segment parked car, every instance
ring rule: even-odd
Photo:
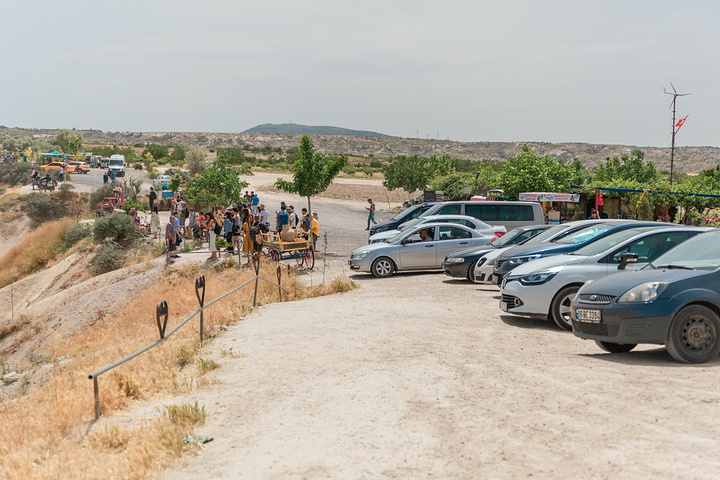
[[[390,277],[397,271],[412,270],[425,270],[442,268],[442,262],[446,255],[461,249],[488,243],[491,238],[467,227],[460,225],[441,223],[428,223],[400,232],[386,243],[376,243],[359,248],[352,252],[349,263],[351,269],[366,272],[370,272],[377,277]]]
[[[73,162],[68,162],[67,167],[67,173],[77,173],[86,174],[90,171],[90,167],[85,163],[76,161],[71,161]]]
[[[99,157],[99,161],[98,164],[99,168],[108,168],[109,162],[109,158],[103,157]]]
[[[120,154],[114,154],[110,156],[108,166],[110,172],[114,173],[119,177],[124,177],[126,172],[125,169],[126,169],[125,156]]]
[[[41,165],[41,168],[44,168],[46,172],[55,171],[60,172],[61,168],[65,167],[65,164],[61,162],[52,162],[45,165]]]
[[[540,204],[536,202],[514,201],[450,201],[435,205],[424,212],[421,216],[440,215],[467,215],[491,224],[503,225],[510,230],[517,227],[545,223],[545,217]]]
[[[416,218],[433,206],[437,202],[429,202],[425,203],[413,205],[402,211],[390,220],[384,221],[371,226],[369,233],[369,237],[379,233],[388,230],[395,230],[400,224]]]
[[[384,231],[371,236],[368,243],[374,243],[383,242],[395,236],[401,231],[426,223],[450,223],[463,225],[469,228],[476,230],[485,235],[500,237],[507,232],[505,226],[493,226],[486,223],[473,217],[461,215],[436,215],[438,216],[419,217],[401,224],[397,229]]]
[[[566,234],[555,239],[550,243],[526,246],[518,246],[502,254],[496,261],[493,271],[493,282],[497,284],[501,283],[503,277],[519,265],[549,256],[570,253],[619,230],[644,226],[680,226],[675,224],[619,219],[601,219],[597,220],[583,220],[566,224],[568,229]]]
[[[465,249],[452,253],[446,256],[442,264],[445,274],[452,277],[474,280],[473,273],[476,264],[487,255],[494,251],[518,244],[522,244],[551,227],[548,225],[534,225],[536,226],[520,227],[516,228],[499,238],[495,238],[491,244],[482,246]]]
[[[472,280],[477,283],[494,285],[492,279],[494,266],[497,258],[515,246],[513,245],[506,245],[501,248],[492,251],[488,253],[483,257],[483,261],[477,263],[472,274]],[[538,234],[524,241],[517,244],[522,245],[534,245],[546,242],[551,242],[555,239],[566,235],[566,225],[553,225],[555,226],[546,225],[547,228],[543,230]]]
[[[573,300],[571,310],[573,333],[580,338],[595,340],[600,348],[611,353],[629,352],[638,344],[664,344],[672,357],[681,363],[703,363],[716,359],[720,350],[720,232],[712,231],[695,237],[666,253],[641,270],[620,275],[612,275],[584,285]]]
[[[640,269],[683,242],[709,229],[705,227],[679,227],[673,228],[640,227],[617,231],[570,254],[552,256],[522,265],[513,270],[503,281],[501,292],[500,308],[506,312],[528,316],[536,316],[551,319],[562,329],[571,330],[570,306],[572,299],[583,284],[622,271]],[[628,254],[635,254],[635,261],[629,265],[625,260]]]
[[[153,181],[153,185],[156,190],[160,190],[165,189],[167,188],[167,184],[173,179],[170,175],[158,175]]]

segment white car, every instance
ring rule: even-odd
[[[173,178],[169,175],[158,175],[153,181],[153,186],[157,189],[162,189],[164,185],[168,184],[172,179]]]
[[[436,216],[419,217],[402,224],[397,229],[384,231],[371,236],[367,242],[371,244],[381,242],[385,242],[408,228],[413,228],[422,224],[429,223],[450,223],[462,225],[486,235],[499,237],[508,232],[504,226],[493,226],[473,217],[464,215],[434,215]]]
[[[553,319],[558,326],[566,330],[571,330],[570,305],[574,296],[583,284],[624,270],[627,264],[629,270],[640,269],[677,245],[694,236],[712,229],[704,227],[658,227],[646,226],[622,230],[583,247],[570,254],[542,258],[519,266],[505,277],[501,286],[500,309],[506,312],[529,316],[537,316]],[[628,263],[628,257],[632,257],[636,262]]]

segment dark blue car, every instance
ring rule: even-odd
[[[571,253],[602,238],[625,229],[646,226],[664,227],[669,226],[677,226],[677,224],[619,219],[601,219],[599,220],[583,220],[566,224],[567,229],[566,233],[553,239],[552,242],[514,247],[497,258],[493,271],[493,283],[501,284],[503,278],[516,267],[525,263],[550,256]]]
[[[683,363],[703,363],[715,359],[720,352],[720,232],[712,231],[688,240],[657,259],[642,270],[609,276],[584,285],[578,292],[572,303],[571,314],[574,334],[580,338],[595,340],[599,347],[611,353],[629,352],[639,343],[664,344],[673,358]]]

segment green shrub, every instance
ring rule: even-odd
[[[118,269],[122,266],[124,259],[125,253],[122,247],[117,242],[111,241],[107,241],[98,247],[96,251],[96,255],[92,262],[93,268],[93,272],[97,275]]]
[[[31,180],[31,171],[33,167],[31,164],[23,162],[12,162],[14,163],[0,165],[0,183],[7,185],[11,187],[18,185],[22,185],[29,184]]]
[[[128,214],[114,213],[97,219],[94,224],[93,236],[96,243],[104,242],[107,238],[120,244],[127,245],[140,236],[139,230],[136,226],[134,221]]]
[[[109,197],[113,195],[113,189],[110,184],[106,184],[102,186],[104,187],[99,188],[91,193],[89,198],[90,204],[92,209],[97,209],[101,200],[106,197]]]
[[[38,222],[41,222],[55,220],[67,215],[68,210],[66,206],[56,201],[46,193],[34,192],[25,197],[27,204],[27,213],[30,218]]]
[[[65,248],[69,248],[76,244],[81,240],[91,235],[93,230],[89,227],[82,224],[77,224],[69,229],[66,234],[64,242],[65,244]]]

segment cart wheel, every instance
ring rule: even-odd
[[[301,266],[303,265],[305,258],[301,251],[293,251],[292,254],[295,258],[298,265]]]
[[[305,257],[305,262],[308,269],[312,270],[314,266],[315,262],[314,254],[312,248],[308,248],[307,253]]]

